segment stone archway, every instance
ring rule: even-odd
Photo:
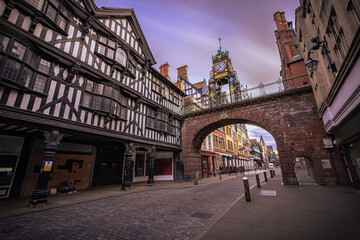
[[[216,129],[230,124],[243,123],[252,124],[265,129],[273,136],[276,142],[279,155],[280,165],[282,172],[284,184],[298,184],[296,177],[293,164],[293,160],[296,156],[305,155],[313,160],[316,173],[319,178],[319,184],[333,184],[337,183],[336,175],[344,175],[340,160],[337,156],[333,161],[334,165],[332,169],[324,169],[321,165],[321,159],[331,159],[329,152],[324,148],[323,139],[328,137],[325,131],[321,120],[318,116],[314,97],[310,88],[303,88],[269,97],[264,97],[255,101],[245,101],[220,107],[198,111],[185,116],[185,122],[182,128],[182,139],[183,151],[181,154],[181,158],[184,163],[185,178],[190,179],[194,177],[196,173],[201,171],[201,157],[200,153],[201,145],[206,136]],[[339,172],[334,172],[335,168]]]

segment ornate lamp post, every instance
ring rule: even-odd
[[[46,205],[47,201],[48,190],[47,188],[50,175],[53,163],[58,146],[60,141],[64,135],[60,133],[56,130],[50,132],[46,131],[44,134],[45,139],[44,141],[45,145],[43,155],[43,159],[42,166],[40,171],[36,188],[33,193],[29,203],[29,207],[34,207],[41,203]]]
[[[322,50],[321,54],[325,54],[329,62],[329,68],[331,68],[332,72],[337,72],[337,69],[334,62],[332,60],[330,55],[329,54],[330,50],[329,52],[327,44],[325,37],[324,36],[324,40],[322,41],[319,40],[319,37],[315,37],[311,39],[312,44],[313,43],[315,43],[315,45],[309,50],[308,55],[308,60],[305,64],[308,69],[311,73],[310,77],[312,77],[314,72],[317,70],[318,62],[318,60],[315,60],[310,57],[311,53],[313,53],[314,50],[318,50],[321,46]]]

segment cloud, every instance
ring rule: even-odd
[[[278,149],[277,148],[275,140],[269,132],[264,129],[253,125],[245,124],[248,130],[248,134],[250,139],[257,139],[258,142],[260,142],[260,136],[262,136],[267,146],[273,146],[274,149]]]

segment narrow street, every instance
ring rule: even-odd
[[[194,238],[210,225],[214,224],[244,193],[242,179],[244,175],[234,177],[226,180],[213,182],[188,188],[166,189],[157,189],[134,193],[67,206],[6,218],[0,219],[0,239],[179,239]],[[248,175],[250,187],[256,184],[255,176]],[[264,177],[263,173],[259,174],[261,181]]]

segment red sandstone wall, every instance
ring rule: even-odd
[[[183,151],[180,158],[184,162],[185,178],[190,179],[194,177],[196,172],[201,172],[200,146],[203,140],[213,130],[225,125],[243,122],[257,125],[262,127],[272,134],[277,144],[284,183],[287,184],[296,184],[297,181],[294,170],[293,162],[297,156],[301,155],[309,157],[313,161],[317,177],[320,184],[336,184],[338,178],[342,184],[346,182],[345,174],[339,156],[333,151],[330,156],[329,150],[324,148],[323,138],[329,138],[325,132],[321,119],[318,117],[314,96],[308,86],[307,90],[269,100],[269,99],[259,102],[253,102],[245,106],[238,106],[232,109],[220,110],[201,116],[196,116],[191,118],[187,117],[182,129],[183,145]],[[321,159],[328,159],[332,161],[334,166],[330,169],[323,169]],[[227,120],[220,119],[220,112],[227,111],[229,116]]]

